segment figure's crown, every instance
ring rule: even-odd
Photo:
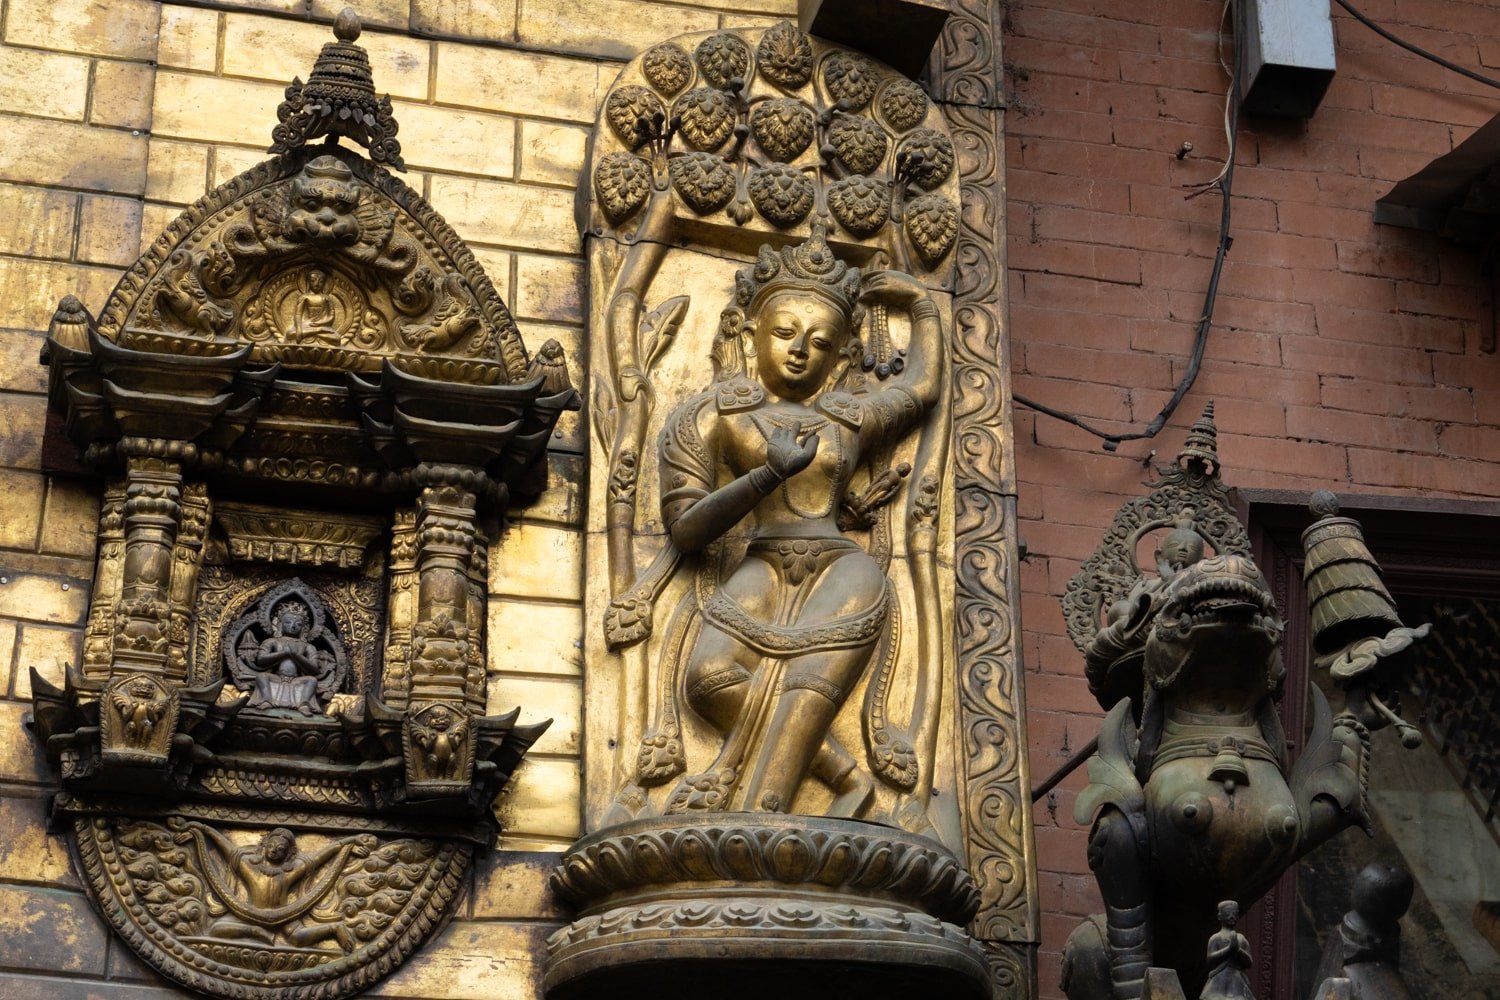
[[[773,292],[792,289],[809,291],[826,298],[847,315],[854,311],[860,292],[861,272],[838,258],[827,242],[825,229],[815,226],[809,239],[801,244],[776,250],[768,245],[761,245],[755,266],[736,273],[736,303],[748,311]]]

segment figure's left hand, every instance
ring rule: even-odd
[[[904,310],[909,309],[918,302],[930,298],[929,293],[925,286],[914,277],[899,271],[888,270],[869,274],[865,278],[860,298],[868,304],[878,303]]]

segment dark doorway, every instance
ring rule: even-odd
[[[1374,735],[1370,800],[1374,837],[1351,829],[1302,860],[1247,917],[1257,962],[1258,996],[1291,999],[1309,997],[1322,945],[1348,908],[1348,886],[1359,869],[1376,860],[1410,869],[1417,884],[1412,908],[1403,924],[1402,967],[1416,997],[1451,1000],[1500,996],[1500,671],[1500,503],[1345,496],[1342,513],[1359,519],[1407,625],[1431,620],[1434,634],[1420,648],[1401,686],[1405,714],[1423,730],[1424,746],[1407,752],[1389,730]],[[1287,619],[1287,683],[1281,710],[1294,758],[1305,732],[1309,684],[1327,685],[1327,678],[1310,674],[1300,534],[1311,521],[1304,494],[1240,491],[1256,557]]]

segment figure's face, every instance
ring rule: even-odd
[[[803,400],[815,395],[823,386],[834,367],[848,336],[848,318],[832,304],[814,296],[792,292],[771,297],[763,303],[753,321],[757,369],[762,382],[768,391],[781,398]]]
[[[280,863],[289,857],[293,846],[287,837],[274,834],[268,837],[263,856],[272,863]]]
[[[322,292],[326,281],[326,277],[324,273],[320,271],[314,271],[309,274],[309,282],[310,290],[314,292]]]
[[[1157,551],[1158,560],[1171,566],[1185,567],[1201,560],[1204,554],[1204,547],[1201,539],[1196,533],[1189,530],[1176,529],[1169,533],[1160,545]]]

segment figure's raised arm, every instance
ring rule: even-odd
[[[880,271],[866,275],[860,299],[867,305],[881,305],[906,313],[910,319],[911,331],[903,371],[893,375],[865,399],[865,404],[878,418],[862,427],[862,436],[890,441],[901,436],[924,417],[940,400],[946,365],[945,342],[939,310],[928,289],[916,277],[897,271]]]

